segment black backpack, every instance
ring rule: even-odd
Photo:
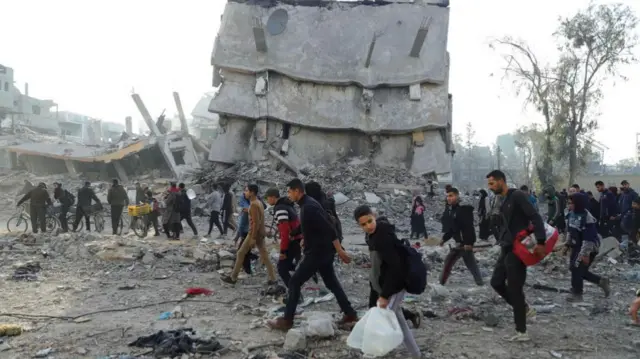
[[[422,255],[415,248],[411,247],[409,240],[397,240],[396,242],[396,246],[401,256],[406,257],[407,269],[407,277],[405,283],[405,289],[408,293],[417,295],[421,294],[425,291],[427,284],[427,267],[422,259]]]
[[[72,193],[65,189],[64,191],[64,195],[63,200],[65,205],[71,206],[71,205],[75,204],[76,197],[72,194]]]

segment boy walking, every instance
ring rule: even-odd
[[[407,323],[406,319],[410,320],[417,329],[420,324],[420,316],[402,308],[402,302],[405,295],[405,280],[408,274],[408,268],[405,260],[398,250],[399,241],[395,233],[395,227],[382,217],[376,219],[370,207],[366,205],[355,208],[354,215],[355,219],[366,234],[371,256],[370,284],[371,288],[369,307],[377,306],[381,308],[388,308],[395,312],[404,336],[404,343],[413,358],[421,358],[420,350]]]

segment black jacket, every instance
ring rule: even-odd
[[[514,189],[509,189],[507,196],[502,203],[500,209],[501,218],[492,218],[492,223],[494,227],[494,233],[497,233],[497,242],[504,247],[512,247],[516,235],[520,232],[527,229],[531,223],[534,227],[534,233],[538,244],[544,244],[546,240],[546,236],[544,224],[539,214],[529,200],[528,196],[524,192]]]
[[[91,206],[91,202],[92,200],[96,202],[97,203],[101,203],[99,199],[97,197],[94,191],[91,187],[82,187],[82,188],[78,190],[77,201],[77,206],[82,207],[84,207]]]
[[[337,234],[329,220],[326,210],[314,199],[307,195],[304,195],[298,202],[300,209],[300,218],[304,242],[304,252],[306,256],[310,254],[318,256],[331,255],[335,254],[335,249],[333,245],[333,241],[338,238]]]
[[[444,242],[445,242],[452,238],[458,243],[464,245],[473,245],[476,240],[473,212],[474,209],[472,205],[464,204],[456,204],[446,209],[443,215],[442,219],[444,236],[443,237]]]
[[[376,220],[376,230],[373,234],[365,236],[370,251],[376,251],[379,255],[382,262],[380,270],[379,281],[382,291],[379,296],[388,299],[393,295],[401,291],[405,288],[405,281],[408,274],[408,267],[405,260],[400,254],[398,248],[399,241],[395,233],[395,226],[388,222],[385,217],[381,217]]]
[[[600,219],[600,203],[595,198],[591,198],[589,201],[589,211],[592,215],[592,216],[598,220]]]
[[[25,201],[30,199],[30,206],[35,208],[36,207],[43,207],[46,205],[52,205],[52,200],[51,202],[50,196],[47,190],[43,188],[39,187],[35,187],[27,193],[21,198],[17,204],[20,205]]]
[[[180,213],[182,217],[187,217],[191,216],[191,200],[188,196],[186,190],[181,190],[181,192]]]

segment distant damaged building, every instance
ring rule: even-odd
[[[450,175],[453,148],[451,139],[452,105],[448,89],[449,63],[447,40],[449,9],[438,1],[414,0],[372,2],[310,1],[229,1],[226,5],[211,60],[214,70],[213,86],[220,88],[209,104],[209,111],[220,115],[217,133],[211,144],[209,157],[211,161],[226,163],[256,160],[272,155],[292,166],[327,164],[350,157],[367,157],[380,167],[406,167],[416,174]]]

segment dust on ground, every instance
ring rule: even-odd
[[[233,260],[231,241],[223,238],[188,237],[177,243],[167,241],[164,237],[149,237],[143,240],[129,235],[121,236],[76,233],[56,235],[5,235],[0,239],[1,303],[0,324],[18,324],[25,330],[20,336],[0,338],[0,357],[5,358],[47,357],[54,358],[112,358],[153,357],[148,349],[127,346],[139,337],[170,329],[191,328],[202,338],[216,338],[224,348],[214,355],[221,358],[283,358],[357,358],[361,355],[345,345],[348,332],[336,329],[333,338],[307,338],[306,345],[295,350],[282,348],[286,335],[266,328],[265,320],[276,315],[272,309],[280,307],[273,297],[264,295],[266,278],[264,269],[258,268],[257,273],[240,281],[235,288],[220,284],[218,271],[228,271]],[[637,285],[636,271],[621,260],[605,256],[593,270],[611,276],[613,291],[611,298],[605,299],[597,287],[587,284],[584,304],[569,304],[564,299],[565,294],[527,288],[527,300],[541,311],[529,327],[531,343],[509,343],[502,339],[514,332],[511,310],[488,286],[476,287],[463,265],[459,264],[445,288],[433,283],[424,295],[409,297],[406,306],[424,312],[423,326],[413,331],[417,341],[427,358],[637,358],[640,353],[640,330],[627,325],[626,307],[632,298],[632,288]],[[369,291],[366,247],[362,246],[362,236],[352,233],[344,240],[354,259],[350,265],[336,264],[338,275],[354,307],[362,313],[366,311]],[[530,269],[528,283],[542,283],[559,288],[567,288],[569,283],[566,266],[559,255],[554,254],[545,263]],[[430,282],[436,283],[446,248],[423,246],[421,250],[430,266]],[[334,300],[306,306],[296,322],[300,326],[315,312],[327,312],[338,316],[339,308]],[[496,254],[495,248],[478,250],[478,259],[487,283]],[[17,280],[13,277],[15,268],[27,262],[37,262],[40,268],[31,280]],[[323,286],[309,281],[303,291],[305,297],[319,297]],[[185,288],[202,287],[212,290],[213,294],[185,298]],[[408,354],[401,345],[387,358],[407,358]],[[184,316],[160,320],[161,313],[176,311],[176,306]],[[192,354],[177,357],[213,357],[213,354]],[[272,243],[272,255],[278,255]]]

